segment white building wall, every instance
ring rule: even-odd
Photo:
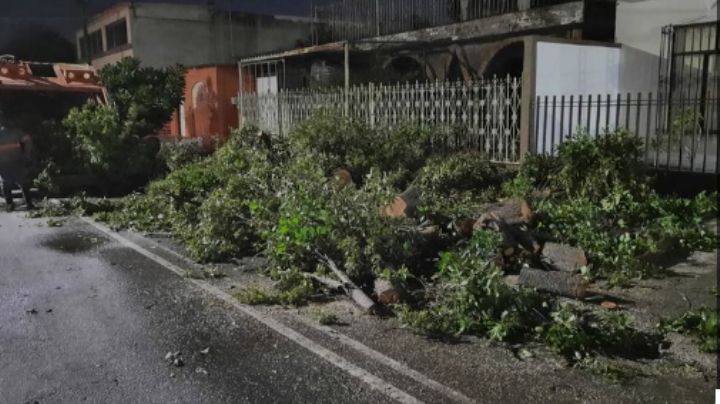
[[[616,30],[616,42],[653,55],[659,55],[661,43],[661,28],[668,25],[677,25],[718,20],[717,0],[619,0],[617,7]]]
[[[536,74],[536,95],[539,96],[617,93],[620,88],[618,72],[620,61],[620,48],[612,46],[598,46],[539,41],[537,45]]]

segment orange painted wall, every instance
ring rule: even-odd
[[[185,74],[184,111],[186,134],[185,139],[201,138],[204,146],[211,147],[215,145],[216,139],[223,143],[229,136],[232,128],[238,128],[238,112],[236,106],[232,104],[231,98],[237,96],[239,89],[238,71],[236,65],[222,65],[205,67],[189,68]],[[181,139],[181,125],[179,113],[175,113],[170,124],[170,136],[165,139]]]

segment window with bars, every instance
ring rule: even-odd
[[[109,51],[127,44],[128,40],[127,24],[125,19],[121,19],[106,26],[105,29],[107,45],[107,50]]]
[[[100,30],[93,32],[89,33],[87,38],[83,37],[80,38],[80,50],[81,58],[84,59],[89,55],[91,58],[104,52],[103,45],[102,34]]]

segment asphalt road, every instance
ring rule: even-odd
[[[182,278],[77,220],[70,221],[60,228],[48,227],[45,220],[29,220],[20,212],[0,215],[0,403],[70,403],[87,402],[104,403],[329,402],[389,402],[388,397],[361,380],[244,314],[203,293]],[[165,359],[167,352],[180,352],[185,366],[177,367]]]

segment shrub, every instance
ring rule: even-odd
[[[199,143],[192,141],[166,141],[161,144],[160,150],[158,155],[166,167],[170,171],[174,171],[180,168],[196,161],[203,155],[203,151]]]
[[[139,58],[126,57],[115,63],[104,66],[98,73],[101,80],[110,95],[111,103],[123,127],[123,134],[141,137],[154,134],[167,123],[182,101],[185,83],[184,78],[185,69],[179,65],[162,68],[143,67]]]
[[[79,173],[89,173],[99,176],[101,181],[106,181],[124,188],[147,182],[155,170],[155,157],[158,151],[157,141],[149,138],[167,123],[181,101],[184,87],[184,70],[179,67],[160,69],[141,67],[138,59],[126,58],[115,64],[108,65],[99,71],[100,78],[108,90],[110,101],[109,105],[100,105],[93,101],[71,110],[63,121],[63,129],[57,128],[49,141],[54,145],[43,152],[43,166],[53,162],[60,167],[68,167],[67,161],[77,157],[82,169]],[[64,138],[74,147],[75,153],[67,153]]]
[[[642,139],[626,131],[619,131],[592,138],[585,134],[580,134],[561,144],[557,150],[557,157],[545,156],[535,156],[527,159],[521,169],[521,174],[540,186],[549,186],[554,192],[554,197],[587,197],[593,200],[603,197],[618,187],[637,193],[645,192],[650,181],[645,174],[643,163],[640,158],[642,154]]]
[[[371,169],[383,172],[398,172],[396,184],[402,187],[424,163],[431,154],[431,134],[429,130],[413,125],[401,125],[395,129],[387,131],[370,129],[365,125],[345,117],[332,111],[320,111],[316,115],[300,124],[290,136],[290,147],[294,153],[301,156],[309,154],[321,156],[323,164],[322,169],[328,175],[338,168],[347,168],[352,174],[355,182],[362,182]]]
[[[426,165],[420,170],[414,182],[424,193],[448,195],[468,191],[480,191],[484,189],[498,186],[502,182],[497,168],[480,154],[471,152],[467,153],[459,153],[446,156],[439,156],[429,159]]]
[[[498,195],[498,189],[504,175],[480,154],[473,152],[466,152],[432,157],[418,173],[413,184],[419,188],[422,194],[420,211],[426,215],[431,216],[437,215],[449,217],[473,217],[488,202],[494,201]]]
[[[374,156],[374,133],[365,126],[331,111],[321,111],[312,118],[301,123],[291,134],[290,141],[293,152],[301,156],[311,154],[319,155],[323,164],[321,174],[329,174],[338,168],[346,168],[353,174],[355,179],[360,179],[375,165]]]

